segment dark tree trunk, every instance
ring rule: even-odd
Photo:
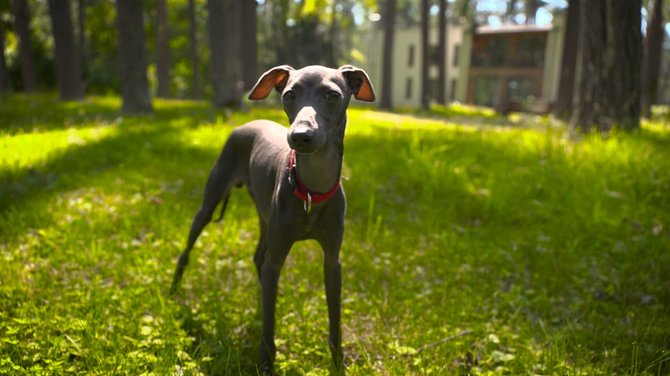
[[[74,35],[70,4],[69,0],[49,0],[48,4],[52,27],[52,33],[54,39],[58,89],[60,100],[77,100],[83,98],[83,88],[81,76],[80,62]]]
[[[243,0],[241,3],[241,28],[240,37],[242,65],[242,79],[244,84],[243,89],[250,90],[253,86],[258,78],[257,57],[257,5],[256,0]]]
[[[626,130],[640,129],[640,105],[642,58],[641,25],[641,0],[607,0],[608,10],[608,47],[607,60],[610,74],[605,82],[613,84],[613,89],[606,92],[614,96],[611,98],[610,115],[616,125],[620,128]]]
[[[641,36],[640,25],[640,0],[605,0],[601,1],[580,1],[580,20],[573,100],[573,113],[571,119],[571,129],[576,130],[588,131],[594,128],[600,131],[608,131],[617,124],[621,129],[629,130],[639,128],[640,103]]]
[[[268,5],[272,8],[272,29],[271,35],[272,45],[275,51],[276,60],[275,64],[278,65],[290,63],[291,58],[288,52],[288,46],[289,34],[287,26],[288,15],[289,13],[290,0],[275,0]]]
[[[87,55],[87,51],[85,31],[85,24],[86,0],[77,0],[77,44],[79,60],[80,67],[82,74],[82,78],[85,80],[87,70],[86,59]]]
[[[394,32],[396,9],[396,0],[386,0],[385,4],[383,20],[384,38],[383,54],[382,65],[383,63],[382,80],[381,101],[380,108],[390,110],[392,107],[392,90],[393,54]]]
[[[24,91],[29,93],[37,91],[37,75],[34,60],[32,54],[31,34],[29,29],[30,15],[28,0],[14,0],[14,21],[16,30],[19,40],[19,50],[21,67],[21,71]]]
[[[441,104],[445,105],[447,103],[446,96],[447,72],[447,62],[448,60],[446,55],[447,51],[447,0],[439,0],[439,11],[438,15],[439,21],[438,40],[439,38],[438,47],[438,67],[439,71],[438,86],[437,101]]]
[[[236,0],[208,0],[208,22],[210,53],[210,66],[214,91],[213,104],[217,107],[238,107],[241,96],[241,88],[239,84],[241,77],[240,72],[239,41],[240,19]]]
[[[188,3],[189,25],[189,51],[191,60],[192,74],[192,78],[191,97],[194,99],[199,99],[201,94],[200,75],[200,66],[197,35],[197,21],[196,17],[195,4],[194,0],[189,0]]]
[[[156,11],[157,15],[156,24],[156,37],[155,58],[157,78],[157,96],[165,98],[169,97],[170,89],[170,57],[168,27],[168,13],[166,0],[156,0]]]
[[[152,107],[149,86],[146,73],[147,67],[147,56],[144,29],[143,14],[143,2],[136,0],[116,0],[117,15],[118,49],[120,68],[120,81],[122,101],[122,112],[127,113],[142,113],[152,111]]]
[[[604,96],[602,87],[604,62],[603,56],[605,51],[606,38],[605,1],[580,1],[579,18],[579,31],[577,41],[577,54],[575,68],[575,79],[573,95],[573,110],[571,120],[571,128],[575,130],[590,131],[594,126],[599,127],[605,116],[603,100]]]
[[[336,66],[337,57],[339,56],[338,50],[339,46],[338,42],[338,38],[340,31],[340,24],[338,18],[338,6],[342,6],[341,5],[339,0],[333,0],[331,6],[331,21],[329,31],[329,36],[331,47],[326,53],[326,65],[331,66]]]
[[[430,93],[429,70],[430,63],[429,42],[429,0],[421,0],[421,57],[421,107],[425,110],[429,109],[430,105]]]
[[[654,0],[653,5],[652,17],[648,25],[644,51],[644,67],[642,74],[641,109],[643,116],[651,118],[651,106],[656,102],[658,90],[658,82],[660,69],[662,46],[665,33],[663,27],[663,0]]]
[[[575,68],[577,53],[577,41],[579,30],[579,6],[580,0],[569,0],[567,12],[562,60],[561,65],[560,81],[557,100],[554,106],[553,111],[554,115],[564,120],[568,120],[570,116],[571,112],[575,78]]]
[[[7,69],[5,53],[5,33],[4,26],[2,21],[0,21],[0,93],[5,93],[11,91],[11,84],[9,76]]]

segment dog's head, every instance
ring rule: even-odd
[[[266,98],[274,87],[280,94],[284,109],[290,121],[288,140],[290,147],[300,153],[310,153],[318,150],[333,137],[343,137],[346,120],[346,112],[351,96],[361,101],[374,101],[375,94],[367,74],[361,69],[348,65],[343,66],[338,69],[333,69],[320,66],[309,66],[298,70],[286,65],[281,65],[273,68],[264,73],[251,91],[248,99],[257,100]]]

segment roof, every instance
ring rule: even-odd
[[[546,32],[550,31],[554,26],[550,24],[546,25],[526,25],[508,24],[504,24],[506,25],[494,26],[486,25],[477,27],[474,34],[495,34],[518,33],[523,33]]]

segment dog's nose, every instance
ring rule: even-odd
[[[305,129],[303,130],[296,130],[291,133],[290,137],[292,144],[296,146],[309,144],[313,141],[314,137],[314,130],[310,129]]]

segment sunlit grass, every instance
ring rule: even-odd
[[[351,109],[345,144],[344,186],[348,196],[347,229],[341,255],[344,273],[343,334],[349,374],[642,374],[661,375],[670,372],[670,251],[670,130],[659,116],[634,134],[587,135],[578,140],[566,136],[564,127],[542,117],[529,126],[523,116],[506,119],[480,109],[458,106],[415,115]],[[81,103],[60,104],[51,96],[8,96],[0,107],[0,292],[0,374],[70,373],[255,374],[259,338],[258,289],[252,257],[258,230],[253,206],[245,191],[235,190],[223,223],[209,225],[197,245],[179,293],[173,300],[164,295],[208,172],[232,127],[259,117],[285,122],[282,111],[265,107],[232,113],[213,110],[206,102],[155,100],[156,114],[138,117],[120,116],[118,97],[93,97]],[[278,371],[287,374],[327,374],[331,364],[326,343],[327,324],[320,251],[316,243],[304,242],[294,248],[282,272],[277,318]]]

